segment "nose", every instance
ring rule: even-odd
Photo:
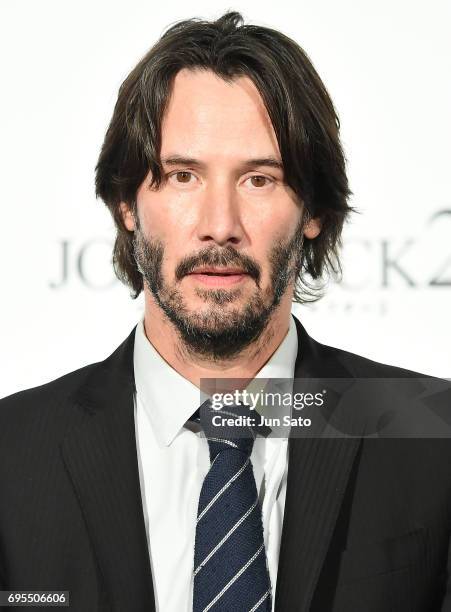
[[[240,215],[239,196],[236,192],[235,187],[225,181],[219,180],[214,181],[210,181],[200,197],[198,209],[197,226],[197,236],[200,241],[204,242],[213,241],[219,245],[223,246],[229,243],[236,245],[243,241],[244,231]]]

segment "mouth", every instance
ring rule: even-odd
[[[209,286],[224,286],[233,285],[244,281],[249,278],[249,274],[243,270],[238,268],[224,268],[205,267],[196,269],[188,275],[193,280]]]

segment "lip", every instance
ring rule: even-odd
[[[203,268],[191,273],[188,276],[204,285],[216,287],[234,285],[242,282],[249,278],[250,275],[239,269]]]
[[[190,274],[202,274],[209,273],[207,274],[227,275],[246,274],[245,270],[238,268],[228,268],[212,267],[209,266],[205,267],[197,268]]]

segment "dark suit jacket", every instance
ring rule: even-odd
[[[126,612],[151,612],[155,605],[140,491],[134,424],[133,331],[105,361],[89,365],[47,384],[12,395],[0,401],[0,588],[12,590],[70,590],[71,612],[117,611]],[[354,437],[290,439],[287,490],[275,600],[277,612],[324,612],[451,611],[451,586],[449,560],[451,481],[451,441],[446,439],[373,439],[358,435]],[[390,377],[414,375],[314,341],[295,318],[299,340],[299,351],[295,367],[295,377]]]

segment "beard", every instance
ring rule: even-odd
[[[175,269],[175,284],[165,283],[162,272],[165,250],[163,242],[156,238],[147,239],[135,214],[135,229],[133,241],[134,256],[138,268],[154,299],[175,327],[185,349],[196,356],[216,361],[230,359],[237,356],[247,347],[258,339],[266,329],[271,316],[279,304],[291,281],[295,281],[301,269],[301,256],[303,241],[303,220],[301,219],[292,238],[277,241],[269,253],[270,274],[271,282],[269,288],[263,291],[260,286],[261,268],[252,258],[235,250],[231,245],[221,248],[211,244],[194,255],[185,257]],[[194,292],[208,304],[208,309],[201,312],[189,309],[177,284],[185,276],[199,266],[232,266],[242,268],[255,282],[255,289],[249,296],[244,304],[232,306],[244,292],[242,288],[196,288]]]

